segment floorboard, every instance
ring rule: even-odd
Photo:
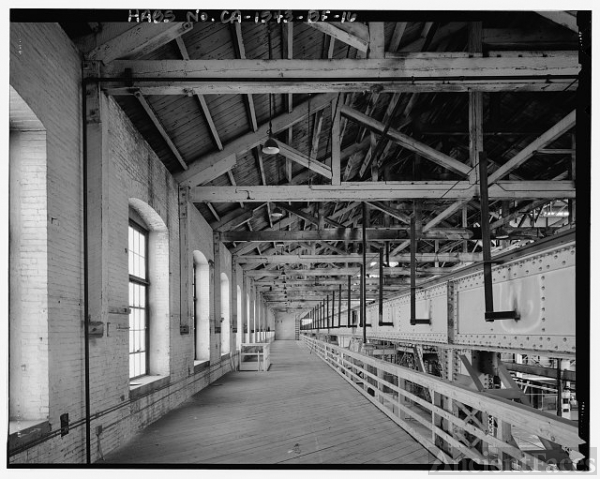
[[[268,372],[239,371],[230,372],[148,427],[122,448],[107,455],[103,462],[114,464],[277,464],[284,466],[304,464],[430,464],[436,460],[428,451],[353,388],[312,352],[296,341],[276,341],[270,345],[272,365]]]

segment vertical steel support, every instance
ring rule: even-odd
[[[335,289],[332,293],[332,300],[331,319],[332,329],[335,328]]]
[[[508,319],[518,320],[519,316],[516,311],[502,311],[494,312],[493,299],[491,248],[491,240],[489,220],[489,204],[487,174],[487,154],[484,152],[479,152],[479,159],[480,189],[481,217],[481,225],[483,256],[484,287],[485,307],[485,321],[492,322],[495,320]]]
[[[341,328],[341,308],[342,286],[340,283],[338,291],[338,328]]]
[[[487,175],[487,156],[485,152],[479,152],[479,159],[480,194],[481,214],[481,221],[482,243],[483,253],[484,287],[485,305],[486,321],[494,321],[488,318],[486,313],[494,311],[493,302],[492,279],[491,251],[490,246],[489,207]]]
[[[416,220],[413,214],[411,219],[410,228],[410,292],[411,290],[410,299],[410,324],[412,325],[416,324],[416,254],[416,231],[415,224]]]
[[[383,288],[384,284],[383,277],[384,270],[383,266],[384,254],[383,248],[380,248],[379,255],[379,290],[378,294],[379,298],[378,317],[379,319],[378,324],[381,325],[384,323],[383,318]]]
[[[366,270],[367,266],[366,251],[367,245],[366,230],[368,219],[368,212],[367,203],[363,201],[362,206],[363,217],[362,224],[362,256],[361,281],[361,293],[360,308],[361,320],[363,331],[363,344],[366,344],[367,340],[366,333]]]
[[[331,328],[330,327],[330,318],[329,299],[329,295],[327,295],[326,298],[326,315],[327,329]]]
[[[347,325],[348,327],[352,327],[351,318],[351,277],[352,276],[348,275],[347,287],[348,291],[347,302]]]

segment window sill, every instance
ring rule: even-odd
[[[170,383],[170,377],[166,376],[158,376],[146,375],[148,376],[143,376],[130,381],[130,392],[129,396],[131,400],[134,400],[147,395],[166,386]]]
[[[18,421],[9,421],[9,434],[8,447],[10,451],[14,450],[38,439],[51,432],[51,428],[48,419],[38,419],[40,420]]]
[[[196,374],[207,369],[210,365],[210,361],[208,360],[202,360],[198,361],[194,361],[194,374]]]

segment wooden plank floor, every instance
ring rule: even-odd
[[[106,456],[105,463],[133,464],[277,464],[286,465],[309,464],[432,464],[435,457],[380,411],[319,358],[301,343],[294,341],[275,341],[271,346],[271,367],[268,372],[238,371],[229,373],[192,397],[182,405],[148,427],[122,448]]]

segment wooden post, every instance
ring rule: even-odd
[[[348,293],[347,298],[347,326],[350,327],[352,326],[351,319],[351,277],[352,276],[348,275],[347,284]]]
[[[210,331],[211,333],[211,342],[210,357],[211,363],[215,362],[220,359],[220,352],[221,346],[220,342],[221,334],[221,285],[221,238],[219,232],[213,232],[213,252],[214,256],[213,291],[213,315],[211,319]]]
[[[341,302],[342,290],[342,286],[340,283],[338,291],[338,328],[342,327],[341,326]]]
[[[366,344],[367,341],[366,332],[366,278],[367,258],[366,260],[367,247],[366,228],[369,221],[368,216],[368,210],[367,203],[363,201],[362,206],[363,212],[362,229],[362,254],[361,279],[361,289],[360,312],[360,317],[363,330],[363,344]]]

